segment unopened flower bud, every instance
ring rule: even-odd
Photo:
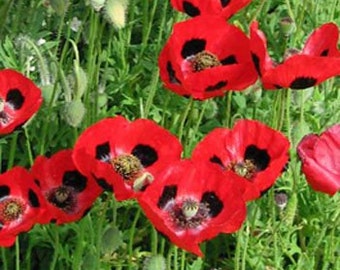
[[[107,0],[107,1],[105,5],[105,12],[107,17],[112,24],[118,29],[120,29],[124,27],[126,23],[127,0]]]
[[[65,105],[63,112],[64,117],[66,121],[70,126],[74,127],[78,127],[82,121],[84,117],[85,113],[85,107],[81,100],[73,100]]]
[[[276,193],[274,198],[275,200],[276,205],[281,209],[279,210],[283,210],[286,206],[288,201],[288,197],[286,193],[284,192],[279,192],[277,193]]]
[[[296,29],[296,27],[294,21],[289,17],[285,17],[280,20],[280,26],[282,34],[286,37],[289,37]]]
[[[94,10],[98,12],[99,11],[104,7],[105,3],[106,0],[90,0],[90,3]]]
[[[55,12],[60,16],[64,15],[67,11],[69,5],[69,1],[67,0],[49,0],[50,5]]]

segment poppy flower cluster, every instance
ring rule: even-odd
[[[308,182],[315,191],[324,192],[332,196],[340,190],[340,124],[336,124],[319,135],[313,134],[308,134],[302,139],[298,145],[297,150],[302,163],[302,171],[305,175]]]
[[[160,76],[166,88],[182,96],[201,100],[223,95],[228,90],[240,91],[255,83],[259,76],[265,90],[282,88],[303,89],[317,85],[332,77],[340,75],[340,51],[337,47],[339,32],[337,25],[333,23],[327,23],[314,30],[308,39],[301,53],[291,50],[281,64],[277,64],[270,58],[265,35],[258,27],[258,22],[254,21],[251,25],[249,38],[237,27],[227,22],[228,18],[251,2],[246,0],[220,1],[172,0],[171,3],[176,10],[183,12],[195,18],[174,24],[172,33],[161,52],[159,58]]]

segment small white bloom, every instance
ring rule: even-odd
[[[73,17],[71,22],[70,23],[70,27],[72,31],[77,32],[78,32],[79,29],[82,23],[77,17]]]

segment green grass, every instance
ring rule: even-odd
[[[178,136],[184,145],[184,156],[189,157],[192,149],[200,139],[215,127],[222,126],[231,127],[238,118],[250,118],[257,119],[284,132],[292,142],[291,161],[288,169],[269,192],[259,199],[249,204],[247,219],[240,231],[231,235],[222,235],[201,245],[206,257],[200,259],[175,247],[165,238],[157,233],[134,201],[116,202],[111,194],[105,193],[97,201],[88,215],[78,222],[60,226],[52,224],[41,226],[37,225],[28,233],[21,234],[15,246],[11,248],[1,248],[0,269],[144,269],[153,269],[149,257],[159,254],[164,258],[166,269],[183,270],[214,269],[260,269],[299,269],[332,270],[340,269],[340,235],[339,194],[332,197],[311,190],[300,170],[295,148],[302,136],[310,132],[319,133],[329,126],[340,122],[340,82],[338,78],[332,79],[313,89],[301,91],[264,91],[259,88],[239,93],[231,92],[222,97],[201,102],[182,98],[163,88],[158,73],[158,54],[171,32],[173,23],[186,18],[172,9],[168,1],[129,0],[126,26],[119,30],[109,23],[103,12],[96,12],[84,1],[73,1],[64,12],[62,6],[57,10],[43,6],[43,1],[22,1],[0,0],[0,67],[17,69],[27,75],[41,87],[45,100],[43,106],[27,127],[0,139],[0,156],[3,171],[15,165],[21,165],[29,168],[36,156],[53,154],[61,149],[73,147],[78,136],[86,127],[105,117],[120,114],[132,120],[142,117],[152,119]],[[249,6],[234,16],[231,21],[247,32],[251,20],[257,19],[268,38],[268,45],[274,58],[279,60],[287,46],[301,48],[308,35],[316,27],[326,22],[332,21],[340,25],[339,0],[285,0],[255,0]],[[296,22],[296,30],[287,40],[280,34],[279,20],[288,15]],[[83,117],[78,112],[72,115],[65,113],[65,108],[74,100],[81,100],[86,110]],[[282,211],[274,203],[274,191],[285,191],[288,195],[288,206]],[[78,33],[71,30],[70,23],[75,16],[82,22]],[[63,0],[50,0],[54,4],[64,4]],[[43,39],[47,42],[37,46],[38,39]]]

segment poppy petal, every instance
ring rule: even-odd
[[[313,189],[317,191],[326,193],[332,196],[333,195],[340,190],[340,137],[340,125],[338,124],[328,129],[319,136],[312,134],[306,135],[300,142],[297,148],[298,154],[302,163],[302,170],[305,175],[308,182]]]
[[[333,57],[340,57],[340,51],[337,46],[339,38],[339,30],[337,25],[333,23],[326,23],[313,31],[313,32],[307,40],[303,49],[302,53],[306,55],[314,56]]]
[[[262,83],[266,89],[288,88],[295,89],[304,89],[310,87],[315,86],[332,77],[340,75],[340,58],[330,57],[315,57],[304,55],[293,55],[281,64],[270,70],[265,73],[262,78]]]
[[[17,71],[9,69],[0,70],[0,103],[1,107],[0,116],[0,135],[8,134],[26,122],[40,108],[42,101],[41,91],[32,81]]]

